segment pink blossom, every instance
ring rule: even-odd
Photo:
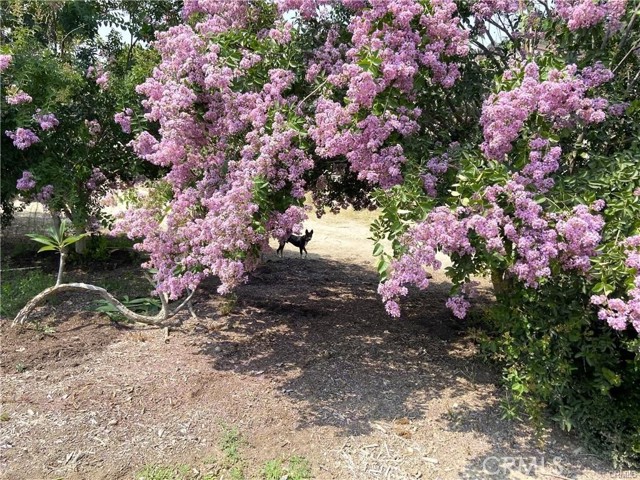
[[[102,130],[102,128],[100,124],[97,120],[85,120],[85,124],[87,127],[91,136],[95,136],[99,134]]]
[[[467,312],[470,307],[470,304],[463,296],[457,295],[451,297],[447,300],[446,305],[453,313],[456,318],[462,319],[466,317]]]
[[[13,143],[18,149],[23,150],[40,141],[40,140],[34,132],[29,129],[18,127],[15,132],[10,130],[5,131],[5,135],[6,135],[13,140]]]
[[[102,72],[96,79],[96,83],[100,88],[101,90],[105,90],[108,88],[109,76],[110,76],[109,72]]]
[[[36,182],[31,172],[27,171],[23,171],[22,178],[18,179],[16,187],[18,190],[27,191],[31,190],[36,187]]]
[[[575,66],[570,65],[562,71],[551,70],[546,81],[540,81],[537,64],[530,62],[524,66],[525,77],[521,84],[508,91],[502,91],[489,97],[484,105],[480,122],[483,127],[485,141],[482,145],[482,150],[488,158],[502,160],[513,149],[513,143],[518,137],[528,119],[535,113],[548,120],[556,128],[563,128],[579,121],[586,123],[601,123],[605,117],[604,109],[608,106],[608,102],[600,98],[588,98],[587,94],[589,90],[611,79],[612,73],[600,65],[584,69],[581,75],[577,75]]]
[[[131,133],[131,116],[124,112],[120,112],[114,115],[114,121],[121,126],[123,132],[128,134]],[[130,109],[126,109],[130,111]]]
[[[41,114],[39,108],[33,116],[34,120],[39,123],[41,130],[47,130],[52,129],[58,126],[59,122],[54,114],[48,113],[50,114]]]
[[[621,102],[623,103],[612,104],[609,106],[608,111],[609,114],[615,117],[619,117],[625,114],[625,112],[629,106],[630,104],[627,102]]]
[[[458,209],[454,212],[444,207],[438,207],[428,214],[426,219],[413,227],[400,239],[404,252],[400,257],[392,262],[387,280],[380,285],[378,290],[385,302],[394,301],[407,293],[406,285],[412,284],[421,289],[429,287],[427,268],[440,269],[441,265],[435,254],[439,252],[460,257],[474,254],[478,245],[484,250],[506,255],[508,244],[514,258],[507,271],[527,287],[536,288],[551,275],[553,264],[585,274],[589,271],[592,257],[596,255],[604,222],[601,216],[592,214],[586,206],[580,204],[568,215],[547,214],[528,189],[532,180],[536,183],[544,182],[547,175],[554,171],[554,167],[548,169],[525,171],[530,178],[516,171],[505,185],[488,186],[482,196],[487,203],[471,208]],[[461,289],[463,296],[457,294],[448,301],[456,316],[462,317],[468,306],[464,297],[471,297],[471,291],[465,286]],[[544,148],[549,142],[536,138],[531,141],[531,147]],[[514,214],[506,215],[507,210]]]
[[[4,54],[0,54],[0,72],[2,72],[7,69],[10,64],[12,60],[12,55]]]
[[[49,185],[44,186],[36,195],[35,200],[43,204],[47,204],[51,199],[53,195],[54,190],[53,186],[49,184]]]
[[[281,25],[278,25],[274,28],[270,29],[268,34],[270,38],[279,44],[286,44],[291,41],[291,35],[292,27],[291,23],[288,22]]]
[[[617,30],[620,25],[620,19],[625,11],[627,0],[605,0],[596,2],[592,0],[556,0],[556,10],[558,15],[566,21],[570,30],[574,30],[591,27],[601,22],[606,19],[610,30]]]
[[[15,93],[6,97],[6,101],[11,105],[17,105],[32,102],[32,97],[23,91],[18,89]]]
[[[473,12],[480,18],[489,18],[498,13],[513,13],[518,11],[521,5],[520,0],[477,0],[473,3],[472,8]]]
[[[107,179],[107,178],[102,172],[99,168],[96,167],[92,169],[92,173],[88,180],[85,184],[87,190],[91,191],[95,190],[98,186],[102,185]]]
[[[385,303],[385,308],[388,314],[394,317],[399,318],[401,315],[401,311],[399,306],[397,302],[392,300],[389,301]]]

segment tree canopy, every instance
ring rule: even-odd
[[[52,208],[73,214],[84,207],[91,214],[94,186],[113,178],[128,179],[153,166],[162,178],[116,224],[114,232],[126,233],[148,257],[158,293],[176,299],[195,290],[203,279],[216,275],[223,295],[247,280],[271,238],[282,240],[301,227],[310,211],[304,196],[310,192],[318,215],[348,207],[380,209],[379,218],[371,225],[381,282],[378,289],[389,315],[401,316],[401,300],[411,288],[428,289],[430,269],[440,269],[437,253],[450,255],[452,290],[447,304],[456,317],[464,318],[472,306],[475,275],[492,278],[498,303],[486,317],[495,330],[485,345],[504,366],[506,382],[530,415],[538,418],[546,405],[567,429],[579,424],[582,432],[616,450],[619,461],[632,461],[640,450],[640,422],[633,406],[640,399],[638,357],[640,314],[640,6],[623,0],[185,0],[179,20],[173,4],[136,2],[63,2],[59,6],[18,8],[19,2],[2,3],[13,26],[2,33],[13,41],[3,47],[3,158],[4,209],[17,190],[51,198]],[[96,38],[99,22],[119,22],[133,31],[131,44]],[[78,198],[74,208],[55,200],[58,191]],[[152,52],[143,48],[155,27],[172,25],[156,34]],[[58,185],[54,181],[62,169],[75,172]],[[129,131],[134,137],[131,147],[143,164],[127,149]],[[603,408],[609,413],[603,421],[596,413]]]

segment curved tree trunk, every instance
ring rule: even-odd
[[[97,294],[115,306],[117,310],[129,320],[150,325],[161,325],[180,311],[184,306],[188,305],[195,291],[190,292],[186,299],[175,308],[171,310],[168,309],[168,303],[165,296],[161,294],[162,307],[159,313],[154,316],[142,315],[134,312],[129,309],[106,290],[104,288],[84,283],[69,283],[67,284],[57,284],[54,286],[46,289],[34,297],[22,308],[13,321],[13,324],[23,324],[28,316],[41,302],[50,297],[63,292],[92,292]]]

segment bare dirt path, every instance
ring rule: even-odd
[[[612,479],[621,477],[596,458],[582,453],[573,440],[553,431],[540,446],[526,425],[501,420],[496,372],[477,358],[475,344],[464,334],[464,323],[453,319],[443,305],[449,287],[442,275],[436,272],[430,292],[411,296],[404,304],[404,319],[389,319],[376,293],[377,284],[365,214],[309,221],[314,233],[307,260],[301,260],[294,246],[286,246],[284,260],[270,254],[249,283],[238,290],[238,302],[228,316],[218,314],[226,305],[216,294],[214,282],[204,287],[195,305],[199,320],[189,319],[166,339],[162,330],[116,327],[101,314],[79,311],[77,297],[40,309],[41,325],[49,325],[54,330],[16,330],[2,324],[2,420],[0,424],[0,477],[8,479],[105,479],[134,478],[145,464],[188,465],[183,478],[200,478],[209,471],[213,478],[230,478],[216,469],[221,434],[230,427],[237,428],[245,440],[241,448],[246,478],[261,478],[261,468],[267,460],[300,455],[308,459],[315,479],[470,479],[531,478]]]

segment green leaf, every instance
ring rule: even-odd
[[[383,256],[378,263],[377,268],[379,274],[385,274],[390,264]]]
[[[28,234],[27,236],[32,240],[38,243],[39,243],[50,246],[57,247],[57,244],[48,237],[43,236],[34,234]]]
[[[87,236],[87,232],[82,234],[73,236],[67,238],[63,240],[62,245],[63,247],[68,246],[72,244],[77,242],[83,238]]]

